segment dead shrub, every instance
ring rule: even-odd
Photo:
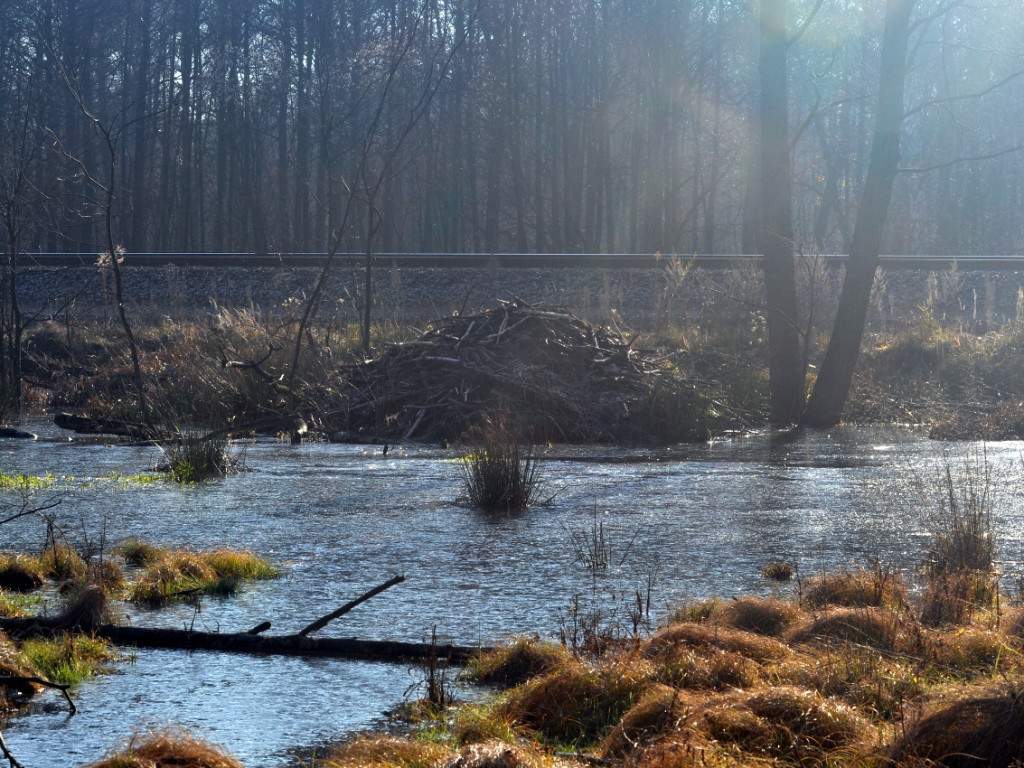
[[[90,764],[90,768],[244,768],[240,762],[221,748],[191,736],[183,730],[173,729],[141,736],[134,736],[123,748],[95,763]]]
[[[731,602],[723,608],[718,618],[721,623],[738,629],[774,637],[781,635],[800,615],[799,609],[790,602],[777,599],[750,597],[745,597]]]
[[[570,655],[563,646],[530,638],[519,638],[510,645],[496,649],[475,659],[468,669],[468,675],[477,682],[493,684],[507,687],[520,684],[536,676],[544,674],[569,661]]]
[[[817,617],[794,630],[789,637],[791,642],[802,643],[813,641],[834,641],[864,645],[893,652],[907,644],[907,638],[915,635],[915,628],[906,618],[894,611],[882,608],[841,608]]]
[[[1008,768],[1024,762],[1024,704],[1021,691],[994,689],[981,695],[953,702],[923,718],[910,727],[909,731],[895,742],[889,754],[889,763],[897,768],[905,766],[915,768],[923,764],[956,768],[974,768],[981,765],[997,768]]]
[[[626,667],[615,665],[595,670],[578,661],[572,661],[561,666],[550,674],[535,678],[510,691],[499,710],[499,714],[508,717],[515,725],[524,726],[535,731],[550,742],[583,746],[595,743],[601,739],[617,724],[624,713],[636,702],[648,683]]]

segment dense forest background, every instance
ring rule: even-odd
[[[93,252],[106,250],[105,216],[109,212],[114,241],[129,251],[297,252],[327,250],[336,232],[343,250],[361,251],[369,232],[378,251],[575,252],[758,252],[758,22],[756,4],[731,0],[201,0],[6,0],[0,20],[0,169],[5,250]],[[896,253],[1020,253],[1024,238],[1024,36],[1024,4],[1017,0],[975,3],[920,0],[913,23],[901,151],[903,169],[896,183],[884,251]],[[788,52],[795,239],[804,252],[847,252],[874,125],[883,0],[793,0]]]

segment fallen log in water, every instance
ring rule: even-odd
[[[129,647],[198,650],[266,655],[313,656],[403,662],[442,658],[456,663],[463,662],[488,649],[484,647],[377,640],[363,640],[356,638],[319,638],[300,634],[278,635],[252,634],[248,631],[233,633],[207,632],[185,629],[132,627],[109,624],[101,624],[88,628],[90,632],[115,644]],[[36,618],[0,618],[0,629],[12,636],[28,636],[49,635],[70,629],[55,621]]]
[[[12,636],[47,636],[70,631],[88,632],[121,646],[193,650],[206,650],[239,653],[306,656],[320,656],[400,662],[444,659],[456,663],[463,662],[488,649],[483,647],[397,641],[365,640],[354,638],[317,638],[310,635],[364,602],[405,580],[404,576],[398,575],[369,590],[362,595],[318,619],[297,633],[285,635],[264,635],[272,624],[266,620],[246,631],[233,633],[207,632],[188,629],[134,627],[100,623],[87,619],[63,616],[51,617],[0,618],[0,629]]]

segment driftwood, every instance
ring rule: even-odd
[[[73,715],[77,713],[77,709],[68,692],[70,685],[66,684],[55,683],[46,679],[35,676],[11,675],[2,675],[0,678],[0,687],[7,688],[19,688],[23,686],[34,686],[36,685],[57,690],[62,693],[69,706],[70,714]]]
[[[297,633],[285,635],[264,635],[272,623],[264,621],[247,631],[232,633],[208,632],[184,629],[134,627],[69,620],[63,617],[0,618],[0,629],[12,636],[47,636],[71,630],[86,631],[120,645],[140,647],[222,651],[239,653],[339,657],[401,662],[442,658],[455,662],[463,662],[487,648],[446,644],[369,640],[353,638],[317,638],[310,635],[374,596],[405,580],[405,576],[396,576],[313,622]]]
[[[395,585],[405,581],[405,576],[396,576],[390,580],[370,590],[359,597],[347,603],[336,610],[314,621],[299,632],[299,636],[306,636],[321,629],[335,619],[347,613],[360,604]]]
[[[54,415],[54,422],[57,427],[80,434],[105,435],[166,442],[180,439],[182,435],[172,432],[161,432],[143,424],[119,420],[96,418],[82,415],[61,412]],[[307,432],[307,425],[301,417],[296,415],[265,417],[211,432],[202,436],[205,439],[232,439],[254,435],[285,433],[293,435],[301,435]],[[0,428],[0,437],[22,436],[36,437],[28,433],[21,435],[6,435]]]
[[[9,427],[0,427],[0,438],[25,439],[37,439],[37,435],[20,429]]]
[[[253,634],[247,631],[235,633],[206,632],[187,629],[151,628],[100,624],[90,627],[89,631],[118,645],[134,647],[216,651],[265,655],[315,656],[402,662],[444,657],[454,662],[463,662],[488,648],[449,644],[439,645],[396,641],[362,640],[355,638],[319,638],[300,634],[278,635]],[[14,636],[50,635],[70,628],[57,622],[31,618],[0,618],[0,629]]]
[[[143,424],[111,419],[96,418],[80,415],[61,412],[54,415],[54,423],[57,427],[80,434],[103,435],[109,435],[139,439],[149,439],[153,437],[153,429]]]
[[[322,415],[323,424],[339,441],[412,440],[441,442],[457,440],[482,422],[482,415],[505,411],[515,416],[526,437],[538,442],[671,442],[707,440],[709,403],[655,353],[637,349],[616,329],[591,326],[563,308],[534,307],[516,299],[477,315],[458,315],[438,320],[417,340],[390,346],[377,358],[351,364],[341,369],[347,398],[345,410]]]

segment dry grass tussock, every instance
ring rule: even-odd
[[[181,730],[174,729],[135,736],[121,749],[92,764],[87,768],[244,768],[243,764],[221,748],[196,738]]]
[[[897,768],[916,768],[935,765],[951,768],[972,768],[983,765],[992,768],[1011,768],[1024,762],[1024,696],[1018,687],[993,686],[977,695],[941,704],[926,714],[894,743],[888,755],[888,764]]]
[[[623,714],[639,699],[650,684],[641,673],[627,665],[611,664],[593,668],[578,660],[573,660],[545,675],[530,680],[509,692],[498,711],[516,726],[536,732],[550,742],[568,744],[592,744],[604,737],[619,721]]]
[[[529,638],[519,638],[509,645],[497,648],[473,660],[467,672],[476,682],[506,686],[512,686],[520,684],[532,678],[545,674],[570,661],[570,655],[564,646]]]
[[[656,633],[643,647],[643,654],[649,658],[655,659],[674,652],[678,647],[683,646],[698,648],[705,647],[733,653],[760,663],[781,659],[789,653],[787,646],[776,639],[741,630],[711,624],[677,623],[668,626]]]
[[[809,579],[804,586],[803,598],[808,606],[815,608],[830,606],[863,607],[879,607],[900,608],[909,604],[906,585],[898,575],[880,566],[871,569],[861,568],[856,570],[822,575]]]
[[[792,603],[779,599],[752,597],[743,597],[723,605],[715,618],[717,622],[736,629],[774,637],[780,636],[796,621],[800,614],[798,607]]]
[[[806,619],[791,632],[789,640],[796,643],[806,643],[811,641],[852,643],[887,651],[900,651],[909,649],[918,637],[917,626],[912,617],[886,608],[869,607],[865,608],[839,608]]]
[[[322,762],[318,760],[317,765],[326,768],[432,768],[445,765],[453,758],[453,751],[441,745],[425,741],[416,741],[397,737],[368,735],[356,738],[338,747]]]

